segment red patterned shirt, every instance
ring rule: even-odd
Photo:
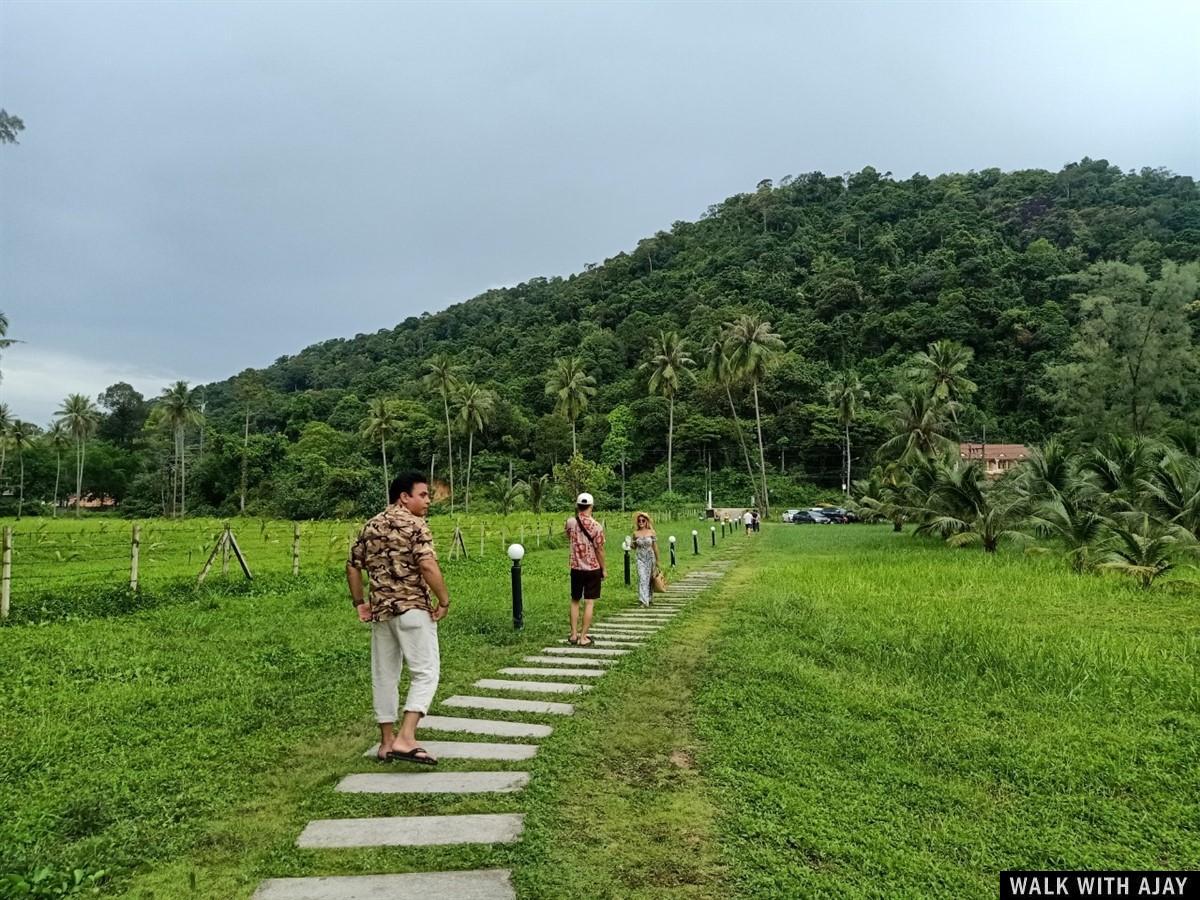
[[[603,526],[593,518],[571,517],[565,521],[565,532],[569,541],[569,565],[572,570],[595,571],[601,568],[596,548],[603,548],[605,541]],[[587,533],[581,532],[580,523]]]

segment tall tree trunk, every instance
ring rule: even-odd
[[[18,448],[19,465],[20,469],[19,492],[19,499],[18,504],[17,519],[20,520],[23,508],[23,488],[24,480],[23,453]]]
[[[473,428],[469,433],[469,441],[465,495],[465,511],[469,512],[471,477],[473,454]]]
[[[448,452],[449,483],[450,489],[450,510],[453,515],[454,509],[454,461],[452,439],[452,435],[448,402],[448,394],[443,392],[445,418],[447,430]]]
[[[623,514],[626,510],[626,462],[624,452],[622,452],[621,459],[621,511]]]
[[[574,419],[571,421],[572,433],[572,443],[573,455],[577,454],[576,424]]]
[[[848,419],[845,425],[845,482],[844,491],[846,496],[849,497],[851,480],[851,456],[850,433],[850,424]]]
[[[241,514],[245,515],[248,462],[248,438],[250,419],[250,410],[248,405],[245,412],[244,433],[241,467],[240,500],[240,504],[239,509]]]
[[[672,396],[669,400],[669,419],[668,442],[668,454],[667,458],[668,466],[668,493],[673,493],[672,474],[673,427],[673,413],[674,401]]]
[[[2,478],[6,460],[7,439],[0,435],[0,478]]]
[[[731,412],[735,423],[735,429],[743,452],[749,478],[752,486],[755,480],[752,463],[749,455],[748,448],[732,396],[730,385],[726,383],[727,398],[731,408]]]
[[[181,428],[180,433],[180,518],[186,517],[186,435],[185,430]]]
[[[56,474],[52,512],[52,518],[57,518],[59,484],[61,472],[61,450],[56,448]]]
[[[759,504],[762,510],[762,515],[769,519],[770,511],[769,505],[767,476],[765,466],[765,452],[762,434],[760,406],[757,388],[757,381],[752,381],[760,459],[761,479],[761,489],[762,493]]]
[[[81,514],[82,492],[83,460],[83,444],[82,439],[77,439],[77,457],[76,461],[77,465],[76,492],[76,518],[79,518]]]
[[[390,504],[390,482],[388,470],[388,466],[386,452],[386,440],[381,436],[381,450],[385,488],[385,505]]]

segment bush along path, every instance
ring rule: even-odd
[[[547,718],[575,715],[576,705],[563,699],[581,697],[625,655],[636,652],[648,638],[669,624],[688,603],[719,582],[746,544],[733,540],[723,554],[678,580],[648,608],[631,606],[592,626],[593,647],[567,646],[564,640],[499,671],[497,678],[479,679],[473,687],[498,695],[455,695],[441,700],[442,707],[458,712],[495,715],[528,713]],[[296,847],[335,851],[346,848],[417,847],[470,844],[510,844],[521,840],[525,817],[518,811],[505,813],[429,815],[315,820],[308,823],[297,840]],[[515,897],[510,870],[500,868],[456,871],[279,878],[265,880],[253,900],[391,900],[451,898],[458,900],[511,900]],[[420,726],[422,734],[445,733],[505,738],[504,743],[422,739],[422,745],[441,760],[458,759],[512,762],[533,759],[539,747],[534,740],[551,738],[554,726],[504,718],[455,715],[426,715]],[[519,793],[530,782],[527,771],[388,771],[345,775],[333,790],[344,793],[457,795],[479,793]],[[370,747],[364,755],[373,756],[377,747]]]

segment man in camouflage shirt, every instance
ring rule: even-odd
[[[390,506],[366,523],[350,550],[347,573],[350,592],[360,620],[372,624],[371,658],[374,707],[380,730],[379,760],[397,759],[435,766],[437,760],[418,745],[415,732],[420,719],[427,713],[439,683],[440,659],[436,623],[445,617],[451,602],[438,564],[431,532],[424,518],[431,502],[427,478],[414,472],[396,477],[389,487]],[[412,672],[400,730],[394,728],[399,712],[398,682],[405,662]],[[369,572],[370,598],[364,599],[361,571]],[[437,606],[431,603],[430,590],[438,599]]]

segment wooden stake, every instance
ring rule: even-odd
[[[227,546],[231,548],[245,575],[248,580],[252,580],[253,576],[232,532],[227,526]]]
[[[199,574],[197,584],[203,583],[213,564],[218,553],[223,551],[225,544],[227,531],[223,531],[214,546]]]

